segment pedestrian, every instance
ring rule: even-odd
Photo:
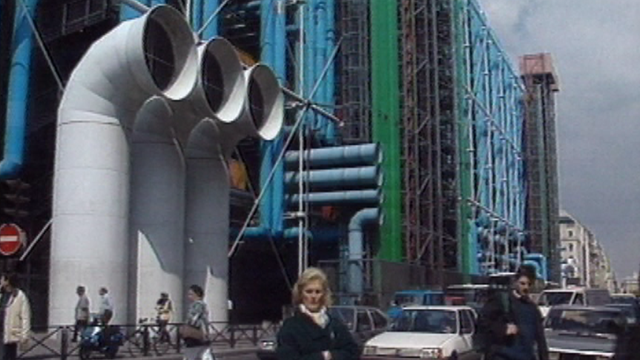
[[[200,354],[207,349],[208,344],[209,322],[209,315],[207,306],[203,299],[204,295],[203,289],[197,285],[191,285],[187,294],[188,298],[191,302],[187,312],[186,324],[180,328],[180,334],[184,341],[186,346],[185,353],[186,360],[193,360],[201,357]]]
[[[3,360],[14,360],[17,358],[18,344],[24,349],[28,344],[31,327],[31,314],[29,301],[24,292],[17,287],[17,278],[15,274],[5,274],[0,277],[0,286],[2,290],[2,298],[0,301],[2,317],[2,326]]]
[[[90,314],[90,301],[86,293],[86,288],[83,286],[77,286],[76,292],[78,296],[78,300],[75,309],[75,324],[74,333],[72,338],[72,342],[77,342],[77,335],[83,331],[87,326],[89,322]]]
[[[159,329],[159,342],[170,342],[170,336],[167,327],[168,324],[171,320],[173,311],[173,307],[171,299],[169,297],[168,293],[162,292],[156,304],[156,308],[157,316],[156,321],[158,325]]]
[[[360,355],[358,346],[346,326],[338,319],[329,315],[327,309],[331,304],[331,293],[326,274],[318,268],[308,268],[302,274],[294,286],[292,293],[292,302],[295,308],[294,315],[285,320],[277,336],[277,360],[293,360],[306,359],[329,360],[357,360]]]
[[[511,288],[501,294],[497,292],[491,296],[481,310],[478,321],[478,331],[486,342],[481,350],[487,360],[548,360],[548,351],[542,323],[543,319],[538,307],[529,297],[530,288],[536,279],[535,270],[528,266],[521,266],[516,273]],[[534,352],[537,347],[537,354]]]
[[[114,308],[110,297],[108,291],[107,287],[101,287],[99,290],[100,300],[100,304],[98,314],[99,318],[102,323],[102,325],[107,326],[113,317],[114,312]]]

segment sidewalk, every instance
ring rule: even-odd
[[[19,351],[18,358],[28,360],[51,360],[62,359],[60,341],[54,338],[50,338],[37,345],[32,343],[29,350],[25,353]],[[174,348],[168,349],[166,354],[159,356],[151,349],[148,356],[144,356],[141,350],[132,346],[128,343],[126,343],[119,348],[116,358],[122,360],[145,359],[182,360],[182,355]],[[215,355],[219,358],[231,357],[241,355],[254,353],[259,349],[251,341],[245,340],[241,340],[236,342],[234,349],[227,342],[215,342],[211,344]],[[77,343],[69,343],[68,354],[66,358],[70,360],[79,360],[79,351]],[[93,353],[91,358],[102,359],[104,355],[97,353]]]

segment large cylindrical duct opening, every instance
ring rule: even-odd
[[[184,231],[185,176],[186,170],[182,154],[174,139],[170,121],[171,111],[164,99],[156,97],[149,100],[141,109],[135,122],[132,137],[132,155],[130,210],[130,269],[129,284],[130,310],[129,323],[135,323],[138,318],[156,318],[155,306],[161,292],[167,292],[173,301],[174,313],[173,321],[180,321],[182,314],[184,255],[183,239]]]
[[[250,120],[254,125],[259,137],[263,140],[273,140],[278,134],[282,128],[284,113],[284,98],[277,79],[272,70],[268,67],[262,64],[258,64],[247,70],[247,82],[248,100],[247,105],[249,109]]]
[[[185,231],[186,235],[184,269],[185,283],[187,287],[195,283],[205,289],[205,300],[209,308],[211,321],[224,322],[228,320],[227,306],[228,298],[228,266],[229,194],[230,188],[226,163],[218,147],[218,139],[219,131],[212,120],[203,120],[193,131],[186,148],[187,177],[186,181],[187,195],[186,200]]]
[[[49,322],[53,324],[66,324],[74,319],[73,308],[68,306],[76,301],[75,288],[79,285],[87,286],[90,294],[96,294],[98,288],[107,287],[115,307],[113,323],[123,323],[128,312],[127,299],[129,256],[130,135],[136,113],[145,101],[155,94],[179,101],[191,92],[197,74],[195,40],[189,26],[175,9],[161,6],[153,9],[140,18],[124,22],[93,44],[72,73],[59,107],[54,177]],[[172,54],[159,56],[164,51]]]
[[[229,155],[241,138],[258,136],[263,140],[273,140],[282,128],[284,112],[284,98],[274,73],[270,68],[262,64],[258,64],[245,71],[245,93],[244,110],[240,118],[231,122],[226,122],[221,117],[218,126],[220,133],[220,144],[225,156]]]

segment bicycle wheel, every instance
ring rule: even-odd
[[[153,342],[153,347],[154,351],[157,356],[161,356],[166,354],[169,353],[173,346],[170,339],[168,339],[156,338]]]
[[[126,341],[127,345],[127,349],[131,356],[133,357],[137,357],[142,355],[143,353],[143,337],[141,333],[137,331]]]

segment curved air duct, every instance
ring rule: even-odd
[[[174,321],[179,321],[182,317],[183,271],[184,249],[180,240],[184,238],[185,166],[181,152],[175,141],[170,121],[172,112],[164,98],[154,97],[145,103],[139,112],[134,125],[131,146],[130,245],[129,307],[130,305],[129,323],[135,323],[137,319],[149,316],[149,310],[155,308],[157,297],[160,292],[167,292],[173,300]]]
[[[380,210],[377,208],[365,208],[355,213],[350,220],[348,229],[349,231],[349,281],[348,285],[349,293],[361,295],[364,291],[363,276],[363,272],[364,264],[362,263],[364,252],[364,239],[363,232],[366,225],[378,220],[378,224],[382,224],[384,220]]]
[[[185,152],[187,172],[186,185],[187,189],[185,227],[187,237],[184,265],[185,285],[196,284],[202,285],[205,290],[205,300],[209,307],[212,321],[227,321],[228,273],[229,191],[228,171],[225,159],[241,138],[248,136],[258,136],[264,140],[274,139],[283,125],[284,103],[280,87],[272,71],[264,65],[256,65],[243,73],[237,53],[225,39],[214,39],[201,48],[200,82],[188,100],[189,108],[178,105],[175,110],[176,127],[181,128],[185,123],[196,124],[185,141]]]
[[[72,73],[59,108],[54,179],[49,322],[55,324],[65,323],[73,318],[73,309],[67,305],[76,301],[75,287],[82,283],[94,289],[103,286],[107,287],[115,304],[114,323],[122,323],[127,313],[127,292],[129,257],[128,227],[130,170],[129,165],[129,135],[137,112],[145,101],[155,95],[172,100],[181,100],[191,92],[197,75],[195,40],[189,26],[178,12],[170,7],[160,6],[152,9],[140,18],[122,23],[91,46]]]

